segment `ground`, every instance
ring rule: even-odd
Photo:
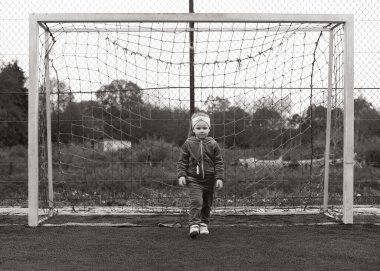
[[[0,270],[265,270],[377,270],[380,265],[380,227],[376,225],[344,225],[340,224],[305,226],[297,226],[293,225],[285,226],[230,226],[232,225],[210,227],[211,234],[207,236],[203,235],[194,240],[189,238],[187,227],[164,227],[152,226],[130,227],[44,227],[30,228],[26,226],[0,226]]]

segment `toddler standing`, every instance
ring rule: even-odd
[[[219,145],[212,137],[208,137],[210,130],[210,118],[207,114],[200,112],[192,115],[191,120],[192,134],[181,147],[177,170],[178,174],[179,186],[188,185],[190,202],[189,217],[190,237],[194,238],[201,234],[209,234],[208,226],[211,208],[213,202],[214,188],[222,189],[224,177],[224,165]]]

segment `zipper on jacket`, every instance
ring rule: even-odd
[[[201,140],[201,158],[202,172],[202,177],[204,180],[204,171],[203,156],[203,143],[202,142],[204,141]]]

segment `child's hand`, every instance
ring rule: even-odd
[[[223,181],[221,179],[217,179],[216,182],[216,187],[219,191],[220,190],[223,188]]]
[[[185,186],[186,184],[186,178],[183,176],[182,175],[179,179],[179,186]]]

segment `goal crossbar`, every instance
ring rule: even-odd
[[[49,23],[68,22],[98,22],[102,23],[107,22],[205,22],[246,23],[259,22],[274,23],[342,23],[353,22],[353,15],[337,14],[283,14],[261,13],[246,13],[242,14],[236,13],[178,13],[174,14],[168,13],[152,14],[154,13],[135,13],[131,14],[123,13],[110,13],[106,14],[100,13],[72,13],[68,14],[62,13],[54,13],[50,14],[30,14],[30,20],[32,21]]]

